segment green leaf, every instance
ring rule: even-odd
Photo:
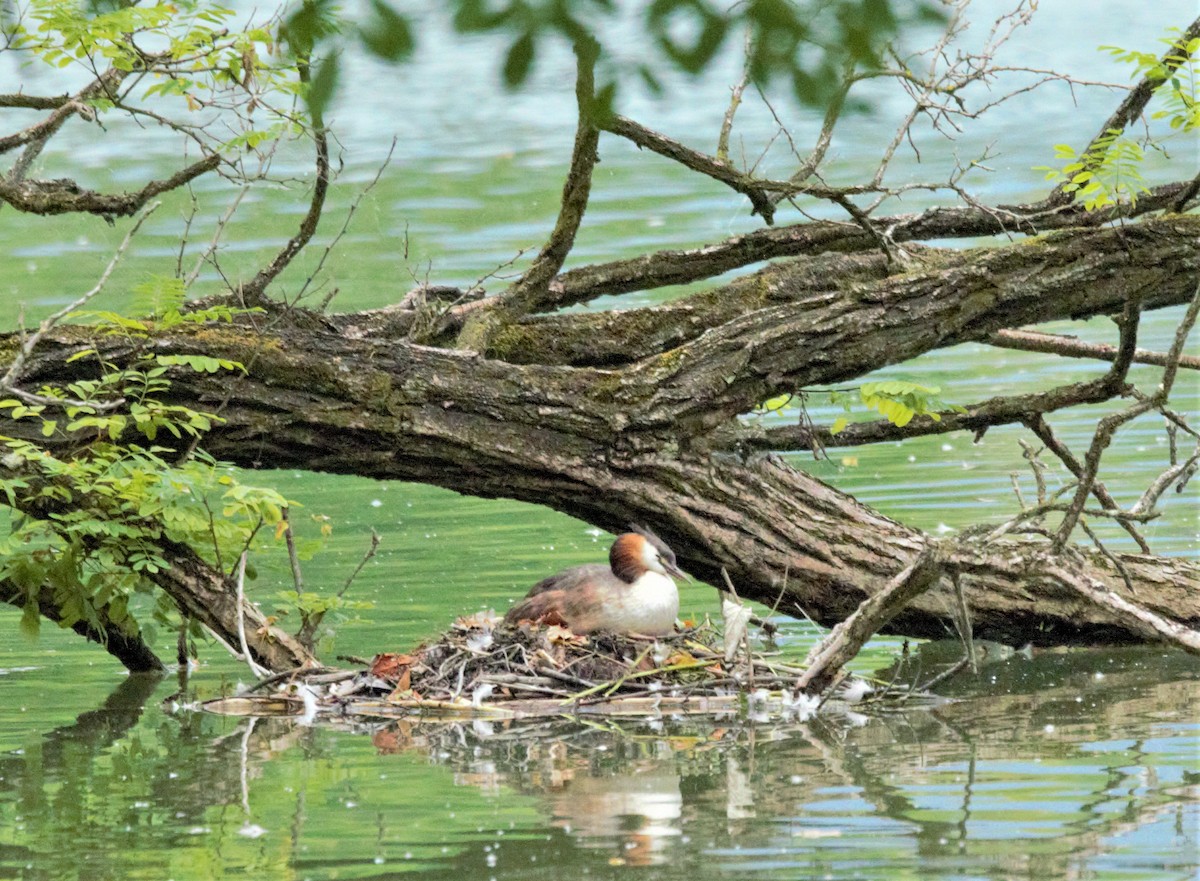
[[[762,404],[761,409],[768,412],[776,412],[787,406],[791,401],[793,396],[789,393],[785,393],[769,399]]]
[[[320,118],[324,110],[328,105],[336,88],[340,72],[340,60],[338,55],[330,55],[321,61],[312,78],[307,91],[306,98],[310,111],[315,118]]]
[[[370,52],[389,61],[399,61],[411,55],[414,47],[414,41],[409,21],[399,14],[390,6],[380,0],[371,0],[372,19],[360,29],[360,37]]]
[[[529,73],[534,59],[536,46],[533,33],[526,30],[510,47],[506,54],[502,72],[505,85],[511,89],[523,84]]]
[[[176,312],[182,307],[186,294],[183,279],[169,276],[151,275],[148,280],[134,287],[131,308],[134,312],[159,318],[169,312]]]

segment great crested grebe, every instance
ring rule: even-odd
[[[618,536],[610,549],[609,565],[591,564],[569,568],[534,585],[523,600],[511,608],[505,616],[506,622],[514,624],[524,620],[563,625],[580,634],[600,631],[654,636],[667,634],[673,630],[679,607],[678,592],[673,577],[688,577],[677,567],[674,552],[649,530],[632,525],[633,531]]]

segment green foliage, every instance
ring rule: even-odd
[[[1135,203],[1139,193],[1148,192],[1139,167],[1144,159],[1144,150],[1138,142],[1118,129],[1111,129],[1082,154],[1076,152],[1070,145],[1060,144],[1055,146],[1056,159],[1070,160],[1060,168],[1042,166],[1035,169],[1045,171],[1046,180],[1062,185],[1063,192],[1074,194],[1083,200],[1085,208],[1090,211],[1122,202]]]
[[[705,0],[651,0],[641,12],[643,23],[661,57],[632,62],[618,62],[619,54],[605,49],[619,38],[604,28],[623,14],[616,0],[451,0],[445,5],[455,29],[462,34],[499,34],[506,40],[500,72],[506,86],[516,88],[527,83],[539,55],[546,54],[544,45],[558,41],[574,46],[594,40],[599,41],[602,78],[599,89],[608,95],[603,104],[612,105],[619,80],[630,74],[658,92],[664,68],[695,75],[706,68],[721,49],[750,35],[750,73],[756,82],[785,81],[802,104],[823,105],[839,88],[843,69],[851,61],[861,70],[881,67],[885,46],[904,23],[944,22],[945,13],[939,4],[925,0],[755,0],[734,4]],[[336,38],[343,29],[357,36],[370,52],[389,61],[405,60],[412,54],[416,41],[413,19],[399,4],[370,0],[367,13],[359,20],[348,19],[334,0],[302,0],[286,20],[282,35],[296,53],[306,58],[324,47],[326,56],[317,66],[308,102],[317,114],[329,99],[336,76]]]
[[[282,508],[297,506],[272,488],[243,485],[229,468],[198,449],[181,458],[178,446],[166,447],[154,444],[162,432],[186,445],[196,442],[220,417],[166,402],[171,370],[210,372],[242,370],[238,362],[200,356],[147,354],[125,369],[97,360],[98,376],[40,389],[38,394],[54,403],[32,405],[15,398],[0,401],[0,409],[12,422],[41,420],[41,435],[54,443],[44,445],[7,434],[0,435],[0,502],[11,509],[9,534],[0,538],[0,576],[27,592],[22,629],[37,632],[37,593],[49,585],[64,613],[62,627],[84,620],[98,627],[104,619],[133,634],[144,626],[130,609],[137,594],[157,594],[149,619],[167,623],[172,615],[171,602],[154,589],[153,578],[169,565],[161,553],[164,540],[188,545],[215,564],[229,567],[242,552],[272,538],[272,529],[283,523]],[[178,315],[179,304],[169,286],[150,285],[143,293],[155,299],[160,319]],[[110,332],[145,333],[145,323],[115,318],[107,323]]]
[[[1055,145],[1055,159],[1067,161],[1061,167],[1039,166],[1035,170],[1044,171],[1047,180],[1062,186],[1063,191],[1082,199],[1086,209],[1091,211],[1125,201],[1132,204],[1147,188],[1140,172],[1147,146],[1161,150],[1170,136],[1194,131],[1200,123],[1195,55],[1200,51],[1200,39],[1183,40],[1178,29],[1171,29],[1169,37],[1162,40],[1169,48],[1164,55],[1128,50],[1114,46],[1102,46],[1116,61],[1132,65],[1131,78],[1158,82],[1152,106],[1157,107],[1149,115],[1151,120],[1166,120],[1169,131],[1160,136],[1150,135],[1138,140],[1114,128],[1107,131],[1081,154],[1067,144]]]
[[[0,20],[0,31],[7,49],[26,53],[55,68],[81,67],[91,75],[111,69],[136,74],[89,100],[98,115],[131,109],[135,104],[152,105],[157,117],[171,125],[170,114],[178,111],[186,118],[200,109],[235,110],[244,127],[251,124],[251,110],[263,106],[260,117],[274,117],[275,123],[260,130],[240,132],[223,147],[227,149],[251,147],[298,130],[285,113],[275,113],[271,97],[299,95],[303,90],[295,60],[277,52],[277,39],[270,29],[252,24],[238,27],[238,12],[214,0],[160,0],[142,3],[110,3],[87,8],[77,0],[27,0]],[[191,133],[203,127],[189,119]]]
[[[903,380],[887,380],[867,383],[853,389],[827,391],[830,403],[841,406],[846,415],[838,417],[831,426],[831,434],[837,435],[850,423],[850,415],[858,407],[876,411],[890,422],[900,427],[907,425],[915,416],[923,415],[940,422],[941,412],[966,412],[960,405],[948,403],[939,398],[940,388]],[[786,393],[765,401],[755,410],[756,414],[778,413],[790,406],[796,397]]]
[[[1132,65],[1131,78],[1156,80],[1166,85],[1157,90],[1155,98],[1164,106],[1150,114],[1152,120],[1166,119],[1171,130],[1178,132],[1192,131],[1200,124],[1200,111],[1197,104],[1197,73],[1195,57],[1200,50],[1200,38],[1184,41],[1180,29],[1172,28],[1168,33],[1173,35],[1160,40],[1169,47],[1164,55],[1127,50],[1114,46],[1101,46],[1102,50],[1110,53],[1116,61]]]
[[[957,405],[948,404],[937,397],[941,387],[924,385],[902,380],[887,380],[889,381],[864,383],[858,390],[859,400],[864,407],[878,412],[898,427],[906,426],[915,416],[924,415],[935,421],[941,421],[939,411],[965,412],[963,408]],[[835,391],[831,396],[831,402],[842,404],[848,414],[851,409],[850,401],[840,398]],[[832,433],[837,434],[846,424],[839,419],[832,428]]]

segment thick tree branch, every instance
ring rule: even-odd
[[[556,296],[551,295],[550,282],[557,275],[570,251],[588,205],[593,169],[598,158],[597,150],[599,133],[596,122],[594,72],[599,50],[598,44],[591,40],[575,43],[577,62],[576,95],[578,110],[578,120],[571,159],[563,190],[559,215],[550,237],[526,273],[501,296],[504,310],[512,317],[553,308],[559,305]]]
[[[1140,630],[1149,639],[1167,642],[1193,654],[1200,655],[1200,630],[1183,625],[1124,598],[1103,583],[1092,577],[1061,565],[1052,563],[1046,566],[1046,573],[1099,606],[1110,609],[1129,623],[1132,629]]]
[[[94,214],[109,217],[133,215],[151,199],[161,194],[181,187],[203,174],[216,168],[221,160],[219,154],[212,154],[180,170],[165,180],[152,180],[136,192],[106,194],[82,188],[71,179],[18,181],[14,183],[0,179],[0,200],[23,212],[44,215],[52,215],[76,212]]]
[[[693,249],[662,251],[631,259],[577,268],[561,274],[551,285],[559,289],[558,304],[563,306],[581,304],[597,297],[689,283],[773,258],[834,252],[868,252],[876,247],[876,239],[856,224],[817,221],[759,230]],[[1156,187],[1140,197],[1135,205],[1119,204],[1089,212],[1077,204],[1048,210],[1044,205],[934,207],[922,213],[873,218],[873,223],[896,244],[942,238],[963,238],[996,235],[1027,235],[1080,226],[1099,227],[1118,219],[1127,219],[1171,208],[1190,183],[1178,182]]]
[[[105,614],[103,609],[97,609],[96,614],[101,626],[95,626],[82,618],[69,625],[74,632],[91,642],[97,643],[133,673],[152,672],[163,672],[166,667],[138,633],[129,633],[121,627],[114,624]],[[61,627],[66,617],[56,590],[48,584],[38,589],[33,600],[36,604],[40,615]],[[0,601],[23,609],[29,600],[26,590],[7,580],[0,580]]]
[[[1104,378],[1057,387],[1046,392],[996,397],[965,406],[965,412],[947,411],[940,413],[938,420],[920,414],[903,427],[884,419],[849,424],[834,436],[826,426],[814,427],[791,425],[756,430],[754,426],[740,426],[729,433],[719,432],[714,436],[714,445],[721,449],[745,451],[793,451],[858,446],[966,430],[975,432],[978,438],[990,427],[1004,424],[1023,423],[1040,418],[1042,414],[1077,405],[1102,402],[1113,397],[1115,392]]]
[[[843,294],[760,309],[714,329],[662,357],[641,362],[635,371],[655,384],[659,413],[703,433],[781,392],[855,378],[887,364],[898,363],[923,352],[961,342],[982,340],[1003,327],[1049,320],[1053,314],[1079,316],[1110,313],[1134,297],[1152,309],[1189,300],[1200,265],[1200,250],[1195,247],[1200,218],[1174,216],[1128,227],[1051,234],[1036,242],[1010,247],[930,254],[926,265],[875,283],[853,286]],[[771,286],[788,283],[786,269],[775,267],[760,274],[759,284]],[[654,421],[654,405],[645,415]],[[853,327],[849,335],[838,330]]]
[[[933,348],[987,336],[1000,327],[1115,311],[1133,294],[1149,308],[1184,302],[1194,294],[1200,219],[1185,216],[1151,220],[1122,229],[1078,230],[1008,247],[951,254],[931,251],[929,265],[815,294],[784,290],[813,269],[804,261],[775,267],[741,283],[761,293],[757,308],[672,351],[620,369],[566,368],[552,364],[521,365],[397,340],[339,333],[327,325],[287,319],[249,334],[243,327],[178,328],[135,344],[114,337],[97,340],[101,358],[120,365],[144,350],[207,354],[253,365],[232,391],[226,378],[184,373],[172,379],[180,402],[229,401],[205,445],[212,454],[245,466],[291,467],[433,483],[477,496],[503,496],[542,503],[609,529],[644,520],[670,543],[692,575],[715,580],[724,565],[744,595],[774,604],[784,572],[792,574],[780,609],[832,625],[916,559],[929,537],[882,516],[769,456],[749,462],[688,450],[707,429],[707,410],[763,399],[755,390],[835,381]],[[975,636],[1022,642],[1138,641],[1146,637],[1110,610],[1081,605],[1077,594],[1039,574],[1040,545],[1007,542],[957,551],[950,565],[971,576]],[[1134,588],[1153,613],[1190,626],[1200,622],[1200,566],[1139,556],[1121,558]],[[942,635],[955,624],[953,587],[944,579],[894,618],[890,629],[914,635]],[[55,378],[79,339],[64,328],[48,335],[27,365],[29,382]],[[1096,553],[1079,570],[1118,591],[1128,591],[1106,558]]]

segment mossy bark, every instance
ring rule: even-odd
[[[1034,241],[972,251],[924,253],[900,274],[886,275],[877,257],[854,260],[855,270],[834,281],[811,262],[783,263],[682,305],[615,315],[582,314],[522,320],[493,338],[493,357],[412,343],[349,315],[327,322],[304,313],[282,311],[253,334],[244,326],[210,326],[154,336],[144,344],[161,351],[202,353],[246,363],[247,376],[175,375],[174,393],[193,406],[219,409],[224,420],[204,442],[210,453],[246,467],[294,468],[424,482],[483,497],[507,497],[543,504],[614,531],[634,520],[649,525],[673,546],[688,572],[716,584],[724,567],[743,595],[828,625],[840,622],[935,540],[882,515],[775,457],[743,458],[714,450],[713,437],[758,402],[780,391],[845,380],[941,347],[984,338],[999,328],[1115,312],[1132,296],[1148,309],[1185,302],[1193,295],[1200,266],[1200,218],[1173,216],[1122,228],[1066,231]],[[964,576],[975,635],[1011,643],[1140,642],[1148,638],[1140,628],[1086,602],[1041,571],[1045,544],[1010,542],[942,547],[938,555]],[[1121,557],[1137,593],[1132,595],[1108,558],[1080,551],[1078,572],[1173,621],[1200,626],[1200,566],[1179,559]],[[925,637],[953,633],[956,605],[945,576],[936,587],[913,600],[888,626],[894,632]],[[29,385],[70,373],[71,335],[50,336],[29,361]],[[94,340],[104,358],[119,362],[132,352],[118,339]],[[217,630],[234,622],[222,606],[209,624]]]

